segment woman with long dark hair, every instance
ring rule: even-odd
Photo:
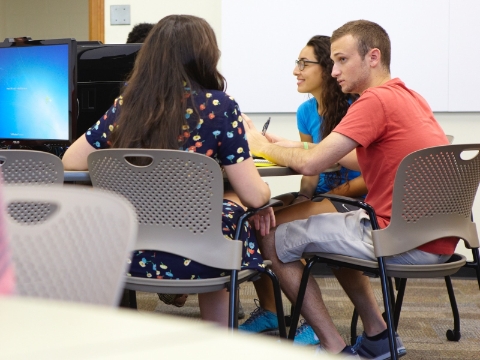
[[[297,111],[297,124],[301,141],[307,143],[318,143],[331,133],[346,113],[350,105],[359,96],[343,93],[335,78],[331,74],[333,64],[330,58],[330,37],[318,35],[310,39],[300,53],[292,74],[297,78],[297,90],[301,93],[312,94],[311,98],[300,105]],[[310,200],[315,194],[331,192],[347,196],[362,196],[367,192],[362,178],[352,181],[360,176],[359,172],[342,168],[337,171],[311,176],[303,176],[299,192],[282,195],[281,198],[286,205]]]
[[[231,187],[225,188],[222,222],[222,230],[226,238],[233,239],[236,223],[247,207],[260,207],[270,199],[270,190],[260,177],[249,152],[241,112],[235,100],[224,92],[225,80],[217,69],[220,53],[213,30],[205,20],[194,16],[182,15],[171,15],[162,19],[150,32],[137,56],[134,68],[121,95],[103,117],[70,147],[63,158],[65,169],[80,170],[87,168],[87,155],[96,149],[111,147],[124,148],[170,149],[200,153],[216,159],[225,172]],[[128,275],[140,277],[158,277],[176,279],[212,278],[224,275],[220,269],[211,268],[178,256],[162,252],[157,252],[146,250],[134,252]],[[228,318],[228,294],[224,290],[199,295],[200,310],[203,319],[217,322],[226,326]],[[244,268],[263,269],[263,261],[259,252],[254,231],[247,225],[242,240],[245,245]],[[273,210],[266,210],[258,215],[255,222],[264,230],[276,225]]]

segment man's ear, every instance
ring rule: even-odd
[[[371,67],[376,67],[380,64],[381,60],[381,53],[379,49],[378,48],[374,48],[370,50],[368,55],[370,59],[370,63]]]

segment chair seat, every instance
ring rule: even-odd
[[[446,263],[430,265],[408,265],[386,264],[386,271],[388,276],[399,278],[426,278],[450,276],[455,273],[466,264],[466,258],[460,254],[454,253],[450,259]],[[337,266],[341,266],[342,263],[358,266],[364,268],[370,268],[374,274],[379,268],[377,261],[370,261],[343,255],[324,253],[305,253],[304,257],[309,258],[315,256],[324,259],[326,263]]]
[[[131,290],[149,292],[155,292],[171,294],[171,293],[175,294],[183,292],[190,293],[202,293],[216,291],[226,288],[226,284],[230,283],[230,276],[206,279],[184,280],[158,279],[154,278],[127,277],[125,287],[126,289]],[[238,281],[240,283],[258,275],[258,272],[254,270],[243,270],[238,273]]]

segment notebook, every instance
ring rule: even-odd
[[[256,167],[262,167],[271,166],[275,166],[276,164],[267,160],[263,158],[254,158],[254,162]]]

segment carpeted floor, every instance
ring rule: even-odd
[[[476,279],[452,279],[461,318],[461,340],[457,342],[448,342],[445,335],[447,329],[453,328],[453,320],[446,290],[443,279],[417,280],[412,279],[408,281],[398,331],[407,349],[407,355],[402,359],[480,359],[480,291]],[[350,322],[353,307],[336,280],[332,277],[317,278],[327,306],[340,332],[348,343]],[[138,309],[143,312],[164,313],[188,317],[199,320],[199,315],[197,295],[190,295],[184,307],[180,308],[163,304],[155,294],[145,293],[137,293]],[[241,284],[240,298],[247,317],[249,313],[255,309],[254,299],[255,293],[252,283]],[[378,279],[371,279],[378,300],[381,307],[382,299],[380,285]],[[285,313],[290,313],[290,303],[284,298]],[[361,322],[357,332],[361,333]]]

